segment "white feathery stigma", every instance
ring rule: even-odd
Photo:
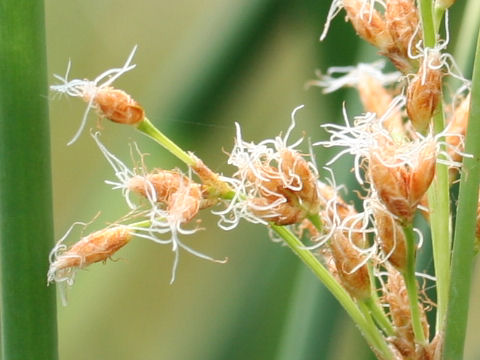
[[[389,73],[383,73],[382,70],[386,63],[383,59],[369,64],[367,63],[361,63],[356,66],[330,67],[325,74],[317,72],[319,79],[310,81],[307,85],[319,86],[323,88],[323,93],[331,93],[343,87],[353,87],[359,84],[366,76],[370,76],[376,79],[383,85],[389,85],[398,82],[401,77],[401,73],[397,71]]]

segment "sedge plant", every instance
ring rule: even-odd
[[[146,135],[177,157],[184,169],[146,168],[140,148],[131,145],[136,158],[132,168],[106,148],[98,131],[90,131],[92,139],[112,168],[114,177],[106,182],[121,193],[131,211],[119,220],[68,245],[74,225],[57,243],[50,253],[49,283],[55,282],[64,290],[73,284],[77,271],[97,262],[105,261],[137,237],[170,247],[174,254],[171,278],[173,283],[182,251],[206,260],[225,263],[189,246],[185,239],[199,230],[196,220],[203,211],[210,210],[218,219],[218,226],[227,231],[235,229],[241,220],[268,227],[272,239],[287,245],[316,276],[338,301],[353,321],[378,359],[462,359],[475,239],[480,235],[477,226],[479,148],[474,139],[478,135],[479,69],[476,63],[473,82],[464,77],[447,49],[449,41],[448,10],[454,1],[428,0],[333,0],[321,39],[327,36],[333,18],[343,11],[359,37],[376,47],[382,59],[372,64],[330,68],[309,83],[330,92],[348,86],[357,89],[365,112],[352,117],[344,108],[344,124],[321,124],[329,139],[318,141],[292,138],[296,114],[303,106],[293,109],[290,125],[284,133],[257,143],[247,141],[240,124],[236,124],[235,144],[228,154],[228,162],[234,169],[230,175],[215,172],[192,152],[182,149],[149,120],[143,107],[125,91],[112,86],[116,79],[133,68],[134,48],[122,67],[109,69],[93,80],[69,79],[69,70],[51,87],[52,91],[78,97],[87,103],[81,124],[70,144],[83,134],[91,109],[103,118],[129,126]],[[342,185],[328,167],[347,153],[353,157],[352,168],[361,190],[358,195],[363,207],[357,208],[343,200]],[[417,254],[425,235],[414,226],[414,219],[422,215],[431,228],[435,276],[416,273]],[[333,147],[339,152],[322,167],[315,163],[314,150]],[[437,292],[436,303],[427,297],[418,278],[433,282]],[[450,188],[459,178],[461,182],[459,204],[454,208],[449,197]],[[436,323],[428,324],[427,315],[435,307]],[[455,79],[455,90],[445,89],[446,79]],[[390,62],[395,71],[384,72],[385,61]],[[451,223],[456,209],[456,224]]]

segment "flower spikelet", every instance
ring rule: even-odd
[[[346,126],[327,124],[323,126],[331,135],[330,140],[314,143],[325,147],[338,146],[346,147],[326,164],[331,164],[344,154],[349,153],[355,156],[355,171],[356,177],[360,184],[370,183],[372,187],[389,212],[398,217],[403,221],[411,221],[417,206],[433,180],[439,144],[436,137],[429,136],[423,137],[419,134],[415,134],[416,139],[408,142],[404,140],[398,141],[383,127],[383,121],[388,115],[388,111],[382,118],[377,119],[374,113],[355,118],[354,126],[350,125],[346,116]],[[393,103],[389,111],[394,109],[403,103]]]
[[[111,87],[105,87],[97,90],[95,94],[86,93],[84,97],[85,101],[88,102],[92,101],[99,111],[100,115],[114,122],[120,123],[128,125],[133,125],[143,121],[145,115],[144,110],[139,103],[135,101],[132,97],[122,90]],[[88,97],[93,96],[92,99]]]
[[[149,196],[150,187],[153,187],[156,197],[155,201],[166,205],[169,216],[181,222],[188,222],[197,214],[201,207],[202,201],[202,193],[201,186],[179,172],[167,170],[158,169],[144,176],[135,176],[130,179],[127,186],[132,191],[140,194],[148,198]]]
[[[379,206],[374,207],[375,226],[377,231],[377,239],[390,264],[391,264],[402,273],[406,268],[406,262],[407,258],[406,253],[406,239],[402,228],[396,221],[393,216]]]
[[[426,49],[421,65],[417,73],[410,82],[407,88],[407,104],[406,109],[410,120],[417,131],[422,132],[426,131],[429,127],[431,123],[431,119],[435,112],[440,101],[442,89],[442,79],[444,75],[440,53],[435,49]]]
[[[67,145],[69,145],[76,141],[85,127],[88,114],[91,109],[96,109],[100,116],[115,122],[131,125],[137,124],[143,120],[145,116],[143,108],[129,95],[122,90],[116,89],[111,86],[114,81],[123,74],[135,68],[135,65],[131,63],[136,50],[135,46],[122,68],[115,68],[107,70],[98,76],[93,81],[78,79],[69,80],[70,63],[69,62],[65,76],[54,75],[61,83],[50,86],[50,89],[56,92],[66,94],[73,97],[79,97],[88,103],[80,126],[76,133]]]
[[[348,20],[349,20],[359,36],[379,49],[383,51],[393,47],[393,40],[391,35],[387,28],[386,23],[383,17],[374,7],[376,1],[354,0],[343,0],[343,7],[346,11]]]
[[[48,272],[48,282],[57,281],[63,281],[72,282],[76,270],[86,267],[96,262],[105,261],[129,242],[132,237],[131,230],[125,226],[115,226],[94,232],[83,238],[67,250],[66,245],[63,244],[63,239],[58,243],[52,251],[50,257],[50,268]]]
[[[355,298],[360,300],[367,298],[370,294],[370,282],[368,268],[366,261],[366,256],[346,237],[342,231],[335,231],[334,235],[330,242],[331,250],[338,276],[346,290]]]
[[[273,222],[278,225],[287,225],[301,222],[308,214],[318,214],[320,203],[317,184],[317,173],[315,167],[302,156],[295,148],[304,139],[301,139],[292,145],[287,145],[288,137],[295,124],[293,119],[296,108],[292,115],[292,124],[283,138],[279,137],[272,140],[265,140],[257,144],[245,142],[241,136],[240,128],[237,123],[237,135],[236,144],[229,158],[229,163],[239,168],[234,177],[239,179],[241,185],[237,186],[244,195],[239,204],[241,208],[242,203],[257,217],[261,220]]]
[[[210,261],[222,263],[226,261],[218,260],[192,249],[180,240],[179,235],[189,235],[195,233],[199,228],[186,229],[182,226],[188,223],[196,216],[200,209],[214,205],[209,197],[205,200],[203,196],[205,192],[202,185],[196,183],[176,169],[172,171],[159,169],[148,172],[144,166],[131,170],[120,160],[114,155],[100,142],[98,133],[92,135],[101,151],[114,170],[118,181],[105,181],[116,189],[121,189],[128,205],[132,210],[131,217],[146,217],[143,225],[130,226],[134,235],[163,245],[170,244],[175,255],[172,273],[171,282],[175,280],[176,269],[178,265],[180,248],[196,256]],[[138,204],[130,198],[132,192],[140,195],[147,200],[147,210],[144,206],[145,202]]]
[[[400,80],[400,72],[383,73],[382,70],[385,65],[385,61],[377,61],[371,64],[361,63],[356,66],[334,67],[329,68],[325,74],[317,73],[319,79],[308,82],[308,85],[312,85],[322,87],[324,93],[330,93],[342,87],[355,87],[358,91],[362,103],[366,112],[373,113],[379,118],[388,113],[390,115],[383,120],[383,126],[390,132],[395,134],[402,135],[405,131],[403,127],[401,112],[399,108],[390,108],[394,100],[392,91],[386,87],[396,83]]]
[[[417,8],[413,0],[388,0],[386,3],[385,15],[386,25],[395,45],[394,48],[389,49],[384,53],[392,62],[395,66],[405,74],[412,72],[415,64],[415,60],[409,57],[409,50],[412,44],[416,44],[422,39],[419,23],[419,16]]]
[[[403,277],[398,271],[393,268],[388,268],[388,280],[385,286],[385,291],[384,298],[390,309],[390,315],[395,328],[396,335],[391,340],[392,342],[405,358],[416,358],[415,356],[416,350],[414,338],[414,334],[411,321],[411,315],[407,291]],[[422,305],[418,304],[420,313],[422,318],[422,323],[426,337],[428,338],[429,329],[424,310]]]
[[[433,179],[435,173],[436,155],[436,144],[433,138],[422,143],[408,143],[403,146],[396,146],[396,144],[386,139],[381,139],[378,144],[378,148],[372,150],[369,158],[368,169],[368,173],[371,181],[380,198],[390,212],[396,216],[407,221],[411,221],[417,206],[430,185]]]

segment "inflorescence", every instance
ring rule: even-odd
[[[134,238],[142,238],[170,246],[175,255],[171,281],[175,279],[180,250],[184,250],[201,258],[223,263],[186,245],[182,238],[199,230],[197,219],[206,208],[219,217],[218,226],[226,231],[235,228],[242,219],[269,227],[285,226],[304,241],[304,246],[345,290],[355,303],[370,306],[371,313],[385,338],[386,349],[370,344],[380,358],[411,359],[429,359],[440,350],[442,333],[438,331],[430,338],[426,314],[431,302],[421,298],[415,276],[415,257],[423,239],[423,234],[412,226],[419,209],[428,221],[430,208],[426,194],[435,178],[437,165],[449,166],[451,182],[457,178],[464,152],[463,145],[469,110],[469,82],[462,77],[449,54],[445,52],[447,41],[439,41],[435,48],[425,48],[418,10],[413,0],[334,0],[321,39],[325,38],[332,19],[343,10],[359,36],[375,46],[398,70],[383,74],[384,61],[354,66],[332,68],[308,83],[329,93],[347,85],[357,90],[365,112],[351,119],[344,106],[343,124],[322,124],[329,139],[313,142],[313,148],[341,148],[325,166],[329,166],[346,154],[353,156],[353,169],[360,188],[361,209],[357,209],[343,199],[332,172],[321,180],[311,148],[302,151],[303,138],[291,142],[297,108],[292,113],[290,126],[284,135],[254,143],[244,140],[240,124],[236,124],[235,143],[227,162],[236,169],[230,177],[214,172],[192,153],[185,153],[187,171],[156,168],[150,171],[143,164],[143,156],[135,145],[141,165],[130,168],[103,145],[98,132],[92,132],[92,138],[114,171],[115,180],[106,181],[114,189],[120,190],[130,210],[127,216],[103,229],[93,232],[71,246],[65,245],[70,229],[51,252],[48,282],[65,282],[71,286],[77,270],[96,262],[105,261]],[[65,77],[55,76],[61,83],[50,87],[54,91],[83,99],[88,104],[80,128],[71,142],[77,139],[85,125],[89,111],[95,109],[99,117],[132,126],[153,137],[143,108],[128,94],[111,86],[115,79],[132,69],[133,50],[123,66],[105,71],[94,80],[68,80],[69,65]],[[442,131],[435,132],[431,119],[443,110],[439,106],[444,100],[443,79],[448,76],[461,80],[461,90],[452,97],[452,105],[446,108],[448,124]],[[171,151],[169,141],[158,141]]]

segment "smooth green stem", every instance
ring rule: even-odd
[[[367,307],[377,324],[380,326],[387,336],[395,336],[395,331],[390,321],[383,310],[379,305],[375,298],[372,296],[363,301]]]
[[[315,215],[309,215],[308,218],[310,221],[318,231],[322,231],[323,229],[323,223],[320,216],[317,214],[313,214]]]
[[[435,6],[433,16],[434,14],[434,19],[435,33],[438,34],[439,32],[441,22],[445,13],[445,9],[441,7]]]
[[[420,345],[426,345],[426,340],[421,320],[419,309],[417,285],[415,274],[416,244],[415,239],[415,235],[413,230],[413,226],[410,224],[403,227],[403,230],[405,234],[407,249],[407,262],[406,269],[403,274],[407,291],[412,320],[411,320],[416,343]]]
[[[382,354],[384,359],[392,359],[393,356],[383,337],[371,320],[367,319],[354,301],[346,291],[335,279],[310,251],[306,249],[301,241],[285,227],[270,224],[271,228],[280,236],[284,239],[288,246],[321,281],[339,302],[357,325],[369,344],[377,351]]]
[[[451,234],[450,202],[449,187],[449,175],[447,166],[442,164],[436,163],[436,175],[428,191],[429,207],[430,211],[429,215],[431,227],[433,256],[435,269],[437,298],[436,333],[442,331],[443,327],[443,322],[445,318],[448,304],[448,292],[450,280],[450,268]],[[438,113],[433,117],[435,134],[441,132],[444,127],[444,121],[442,105],[440,103]],[[444,150],[444,145],[441,149]]]
[[[443,331],[443,322],[445,318],[448,305],[448,291],[450,279],[451,224],[450,216],[449,177],[447,166],[437,163],[435,179],[429,189],[428,194],[430,214],[429,213],[432,235],[432,245],[436,279],[437,297],[436,333]],[[424,38],[424,47],[435,48],[438,31],[444,10],[440,9],[434,9],[432,0],[420,0],[420,6]],[[433,125],[434,133],[437,134],[444,130],[445,126],[444,114],[442,102],[440,103],[433,118]],[[441,150],[446,150],[443,145]]]
[[[144,118],[144,120],[137,125],[137,129],[142,132],[149,136],[184,163],[189,166],[193,166],[197,163],[195,159],[183,150],[165,135],[159,130],[150,122],[148,118]]]
[[[0,5],[0,242],[1,280],[1,338],[3,360],[54,360],[58,358],[57,344],[56,299],[54,286],[47,287],[48,255],[54,244],[53,229],[49,123],[45,30],[43,0],[1,0]]]
[[[477,41],[472,86],[470,115],[465,142],[465,152],[472,157],[464,157],[460,183],[452,258],[452,266],[448,309],[445,330],[444,359],[452,360],[463,358],[463,350],[465,339],[470,297],[471,284],[474,250],[474,242],[476,222],[480,173],[480,143],[478,139],[480,135],[480,35]]]
[[[436,43],[436,34],[434,21],[433,16],[433,0],[419,0],[420,13],[422,21],[423,38],[424,42],[424,47],[433,48]]]

